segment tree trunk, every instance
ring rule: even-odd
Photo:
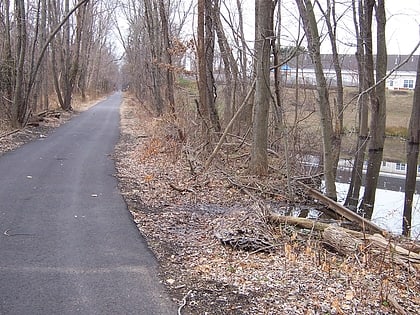
[[[251,174],[264,175],[268,173],[268,159],[267,155],[268,137],[268,120],[270,101],[270,65],[271,39],[273,35],[273,19],[274,3],[270,0],[257,0],[258,6],[256,9],[258,13],[257,28],[258,32],[255,34],[256,74],[256,86],[253,113],[253,135],[251,151],[251,158],[249,168]]]
[[[220,133],[221,127],[219,118],[218,113],[216,109],[216,88],[214,76],[214,57],[215,35],[213,23],[213,8],[212,4],[213,0],[206,0],[205,3],[205,54],[207,82],[206,90],[208,110],[209,112],[212,129],[215,133]]]
[[[209,119],[208,102],[206,90],[207,85],[206,64],[205,55],[206,57],[205,34],[205,0],[198,0],[198,4],[197,11],[198,9],[197,26],[197,48],[198,70],[198,78],[199,102],[199,107],[201,114],[203,120],[202,131],[208,134],[208,141],[210,140],[209,135]]]
[[[151,60],[149,64],[150,68],[152,83],[151,90],[153,97],[153,103],[158,115],[162,115],[164,108],[164,104],[162,95],[161,91],[162,81],[161,69],[160,71],[159,65],[162,61],[162,47],[160,37],[161,27],[158,18],[159,14],[156,7],[154,2],[149,0],[144,0],[145,21],[146,20],[147,33],[149,37],[149,47],[151,56]]]
[[[12,124],[14,128],[18,128],[22,127],[25,123],[27,111],[27,107],[25,103],[24,93],[25,87],[24,65],[25,65],[26,50],[27,38],[26,21],[25,4],[24,0],[16,0],[15,2],[17,26],[16,47],[17,63],[16,69],[15,90],[14,88],[13,104],[11,112]]]
[[[317,25],[317,21],[314,12],[312,4],[310,0],[296,0],[297,5],[300,13],[308,44],[309,52],[315,67],[315,72],[317,84],[318,103],[320,111],[321,127],[322,131],[323,145],[324,174],[326,190],[326,195],[333,200],[337,199],[335,181],[336,168],[338,166],[334,164],[334,157],[333,153],[334,149],[334,135],[332,123],[331,110],[329,100],[329,95],[326,81],[321,60],[320,47],[321,43]]]
[[[332,155],[332,161],[334,173],[334,178],[336,178],[337,167],[340,156],[343,128],[344,104],[344,92],[342,74],[337,44],[337,35],[336,4],[336,0],[327,0],[327,11],[324,11],[318,1],[317,2],[324,16],[328,31],[328,35],[330,40],[333,60],[334,68],[336,74],[337,96],[334,103],[334,119],[332,147],[333,148]]]
[[[212,16],[212,0],[198,0],[198,22],[197,37],[198,45],[197,49],[199,80],[198,84],[199,90],[199,103],[201,114],[207,129],[208,139],[210,141],[211,132],[219,133],[221,130],[218,114],[215,105],[215,86],[213,72],[214,48],[214,34]]]
[[[355,26],[357,43],[357,49],[356,56],[358,64],[359,90],[359,97],[357,101],[358,109],[358,134],[356,150],[350,185],[345,202],[346,207],[347,206],[356,212],[359,202],[360,189],[362,185],[363,173],[363,168],[367,144],[369,139],[368,120],[368,108],[366,91],[373,82],[371,82],[371,76],[367,77],[366,56],[366,47],[371,47],[371,37],[367,40],[371,25],[366,25],[365,9],[363,0],[359,0],[358,5],[358,14],[355,4],[355,0],[353,0],[353,18]],[[368,45],[364,45],[364,43],[368,43]]]
[[[214,23],[218,41],[221,57],[223,61],[225,78],[226,85],[224,91],[225,99],[223,120],[225,125],[227,125],[233,117],[236,106],[237,94],[237,90],[241,85],[239,81],[239,72],[237,63],[232,53],[232,50],[226,37],[220,17],[220,13],[219,0],[216,0],[214,4]]]
[[[12,52],[11,31],[12,33],[11,25],[10,16],[10,0],[5,0],[3,5],[4,7],[4,27],[5,25],[4,34],[4,60],[0,61],[1,68],[3,74],[0,80],[0,84],[1,91],[5,92],[6,101],[9,104],[5,107],[9,109],[11,118],[13,119],[12,113],[14,110],[14,103],[12,102],[14,95],[13,93],[14,89],[15,75],[13,70],[14,68],[14,60]],[[14,121],[12,121],[12,125],[17,128],[18,122],[16,116]]]
[[[386,90],[385,79],[374,88],[370,94],[371,113],[372,111],[370,127],[371,138],[369,143],[368,164],[366,179],[365,190],[362,202],[362,208],[365,212],[368,219],[372,217],[378,179],[383,156],[383,150],[385,138],[386,112]],[[377,35],[377,47],[376,70],[376,83],[386,76],[387,68],[387,54],[385,33],[386,17],[384,0],[378,0],[376,7]],[[374,6],[374,0],[370,0],[373,2],[372,7]]]
[[[405,183],[405,196],[402,229],[402,234],[409,237],[411,233],[412,223],[413,196],[416,188],[416,178],[419,152],[420,130],[420,58],[418,58],[416,82],[414,93],[412,112],[411,114],[408,132],[407,147],[407,167]]]
[[[175,114],[175,109],[174,86],[174,79],[172,65],[172,56],[170,51],[171,47],[171,43],[169,35],[169,24],[167,16],[167,10],[165,9],[164,0],[159,0],[159,9],[162,28],[163,42],[163,51],[165,59],[166,67],[166,96],[169,107],[172,114]]]

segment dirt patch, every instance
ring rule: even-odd
[[[287,225],[275,227],[261,224],[262,217],[258,212],[258,201],[276,212],[286,211],[284,177],[274,173],[264,179],[252,178],[240,172],[230,173],[232,169],[240,170],[236,164],[230,169],[222,168],[228,164],[221,153],[215,167],[206,172],[202,172],[202,162],[174,137],[172,132],[162,127],[164,118],[154,119],[132,99],[126,98],[121,109],[121,138],[115,156],[121,190],[135,221],[154,252],[161,266],[161,277],[182,314],[400,314],[399,307],[413,315],[420,306],[419,294],[420,282],[417,272],[370,255],[345,257],[329,250],[315,232],[296,229]],[[216,234],[225,232],[227,227],[243,238],[231,246],[224,245],[216,238]],[[244,248],[242,240],[270,245],[258,249],[238,250]],[[303,205],[307,202],[303,197],[295,201]],[[316,208],[316,204],[306,205]]]

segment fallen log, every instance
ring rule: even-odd
[[[345,255],[350,256],[355,253],[357,253],[360,249],[360,247],[363,243],[363,241],[350,235],[345,229],[332,226],[329,226],[323,231],[322,236],[324,242],[331,246],[340,253]]]
[[[304,218],[288,216],[284,216],[273,213],[270,213],[268,217],[268,223],[275,225],[286,224],[300,227],[300,228],[318,231],[322,232],[327,228],[331,227],[331,224],[325,223]],[[360,232],[351,230],[336,226],[337,229],[341,229],[347,231],[345,232],[358,238],[363,238],[364,234]]]
[[[282,216],[271,212],[268,216],[268,223],[275,225],[286,224],[295,226],[306,229],[322,232],[322,240],[328,245],[338,252],[344,255],[349,256],[362,252],[367,251],[375,255],[383,256],[388,261],[403,265],[409,269],[411,264],[418,270],[420,266],[420,255],[401,246],[391,239],[387,239],[379,234],[372,235],[347,229],[342,227],[315,221],[309,219],[296,217]]]
[[[378,234],[370,235],[367,238],[372,246],[379,250],[387,250],[391,256],[391,259],[394,258],[400,259],[406,262],[410,262],[419,266],[420,264],[420,254],[408,250],[404,248]]]
[[[375,233],[379,233],[385,236],[389,235],[390,233],[368,220],[360,216],[356,213],[346,208],[337,202],[329,198],[318,191],[299,181],[296,182],[304,188],[305,188],[306,192],[314,198],[321,202],[337,214],[354,223],[358,224],[362,230],[368,230]]]

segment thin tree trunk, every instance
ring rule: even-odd
[[[171,47],[171,43],[169,35],[169,25],[166,11],[165,6],[163,0],[159,0],[159,9],[161,21],[163,37],[163,50],[165,58],[166,66],[166,97],[169,104],[169,107],[172,114],[175,114],[175,107],[174,86],[174,81],[172,65],[172,56],[170,51]]]
[[[412,226],[413,197],[416,187],[416,177],[418,169],[419,144],[420,140],[420,59],[418,57],[416,83],[414,93],[412,112],[411,114],[408,132],[409,136],[407,140],[407,167],[405,185],[405,197],[403,217],[402,230],[403,235],[410,237]]]
[[[342,74],[337,44],[337,38],[336,1],[334,0],[327,0],[327,12],[324,11],[318,1],[317,2],[320,9],[324,15],[328,31],[328,35],[330,40],[331,46],[334,69],[336,74],[337,96],[335,100],[334,113],[335,113],[334,118],[335,122],[333,127],[334,133],[332,144],[333,149],[332,153],[334,176],[335,179],[336,177],[337,168],[340,156],[343,128],[344,104],[344,92]]]
[[[366,91],[372,83],[368,81],[366,65],[366,57],[364,41],[367,37],[367,28],[370,28],[366,24],[365,9],[363,0],[358,0],[358,15],[355,4],[355,0],[352,1],[353,10],[353,18],[355,26],[357,43],[357,49],[356,56],[358,64],[359,88],[359,97],[357,102],[358,108],[358,133],[356,150],[350,185],[345,202],[345,205],[353,210],[357,209],[359,201],[360,191],[362,184],[365,153],[369,137],[368,124],[368,112],[367,95],[362,91]]]
[[[225,101],[223,120],[226,126],[230,121],[234,114],[236,102],[237,87],[242,85],[238,82],[239,78],[239,72],[237,64],[226,36],[223,27],[220,17],[220,13],[219,0],[216,0],[214,6],[214,23],[217,36],[221,56],[223,61],[226,85],[224,89]]]
[[[370,94],[371,111],[372,111],[370,127],[371,138],[369,144],[368,166],[367,170],[366,179],[365,190],[362,202],[362,207],[365,212],[368,219],[372,217],[379,174],[383,156],[383,150],[385,138],[386,112],[386,89],[385,80],[381,81]],[[377,47],[376,70],[376,82],[380,82],[382,78],[386,76],[387,66],[387,54],[385,32],[386,20],[384,0],[379,0],[376,6],[377,36]]]

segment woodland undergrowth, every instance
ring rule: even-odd
[[[362,241],[353,248],[338,248],[327,243],[322,235],[326,232],[315,228],[302,228],[295,224],[269,221],[270,215],[288,216],[292,214],[310,217],[323,210],[323,206],[310,198],[291,180],[287,181],[282,157],[274,153],[270,154],[272,169],[267,177],[257,177],[246,174],[250,151],[245,139],[232,134],[209,168],[205,171],[204,164],[209,155],[208,144],[199,136],[200,126],[197,118],[181,113],[176,119],[172,116],[153,117],[146,107],[127,95],[121,110],[121,139],[117,148],[116,161],[121,190],[136,223],[160,262],[163,279],[174,299],[179,305],[179,314],[415,314],[420,307],[418,266],[418,243],[393,239],[378,249],[373,242],[362,236]],[[413,260],[400,261],[396,259],[394,243],[413,254]],[[297,178],[315,186],[319,184],[319,177],[303,177],[297,173]]]

